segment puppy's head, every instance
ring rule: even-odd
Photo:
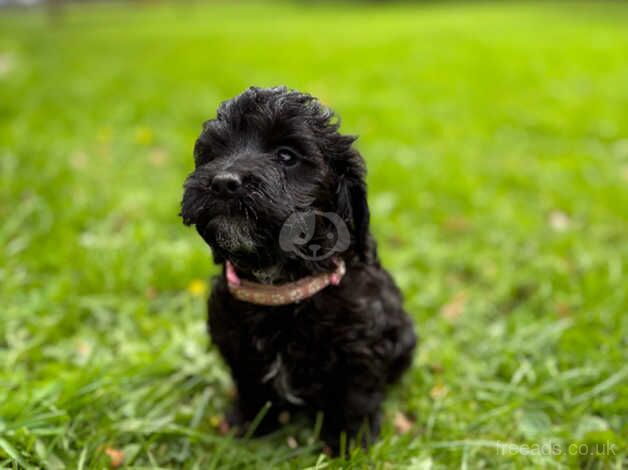
[[[366,256],[369,219],[364,178],[365,170],[363,159],[353,147],[354,137],[341,135],[332,111],[309,95],[282,87],[274,88],[251,88],[220,106],[216,118],[205,122],[194,149],[195,169],[185,182],[181,214],[186,225],[195,225],[198,232],[211,247],[216,261],[231,260],[240,270],[249,271],[300,260],[314,270],[325,261],[319,256],[303,256],[296,250],[285,249],[286,221],[304,220],[308,240],[319,254],[341,246],[345,255]],[[312,214],[320,214],[312,231]],[[305,234],[292,226],[291,231],[298,237]],[[338,230],[338,219],[346,226],[346,231]],[[347,241],[337,238],[347,233]],[[325,214],[336,214],[335,219]]]

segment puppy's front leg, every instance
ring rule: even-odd
[[[237,389],[237,395],[231,407],[226,414],[226,418],[230,428],[235,429],[237,435],[241,436],[245,434],[253,423],[260,413],[264,413],[261,419],[257,424],[253,431],[253,435],[258,436],[266,434],[273,431],[278,428],[280,424],[278,419],[279,409],[276,402],[274,404],[272,393],[265,384],[259,384],[247,378],[240,378],[234,377]]]
[[[348,445],[358,437],[360,446],[366,447],[374,441],[380,433],[381,415],[381,404],[384,398],[384,393],[376,389],[360,388],[360,384],[355,383],[345,388],[345,394],[337,400],[332,400],[325,409],[321,438],[329,446],[334,454],[338,454],[340,447],[340,441],[343,431],[346,435]]]

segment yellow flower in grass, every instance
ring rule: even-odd
[[[143,126],[136,129],[134,137],[136,143],[147,146],[153,143],[154,134],[151,128]]]
[[[207,286],[204,280],[196,279],[191,281],[186,290],[192,295],[196,297],[204,297],[207,291]]]

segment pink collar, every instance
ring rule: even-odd
[[[229,292],[239,300],[259,305],[276,306],[297,303],[314,295],[329,285],[338,285],[346,272],[344,260],[336,259],[337,268],[332,272],[312,276],[308,276],[297,281],[275,286],[248,281],[239,278],[231,262],[226,261],[226,276]]]

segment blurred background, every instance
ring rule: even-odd
[[[47,2],[3,0],[0,12],[0,467],[94,468],[127,466],[173,468],[347,467],[408,468],[456,467],[619,468],[625,463],[628,428],[628,60],[628,4],[621,2],[275,2],[221,1]],[[298,422],[267,438],[246,443],[221,436],[217,425],[232,392],[228,374],[205,335],[207,278],[216,273],[207,246],[178,217],[183,180],[193,167],[192,148],[203,121],[214,116],[217,105],[251,85],[270,86],[281,84],[309,92],[339,112],[343,132],[360,135],[357,146],[367,160],[372,223],[384,263],[399,282],[422,339],[414,367],[387,403],[383,438],[369,451],[354,450],[347,463],[322,455],[311,424]],[[525,451],[554,443],[561,452]],[[585,446],[583,452],[571,452],[572,444]]]

